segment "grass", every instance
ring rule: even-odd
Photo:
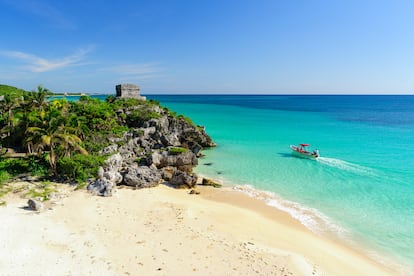
[[[28,191],[25,195],[27,197],[40,198],[42,202],[43,201],[46,201],[50,199],[50,195],[55,192],[57,191],[55,185],[52,184],[48,181],[44,181],[39,184],[35,185],[37,186],[33,188]]]
[[[4,170],[0,170],[0,188],[1,186],[2,185],[10,180],[11,176],[8,172]]]
[[[169,154],[172,155],[177,155],[182,153],[186,153],[188,150],[189,149],[178,147],[173,147],[169,149]]]

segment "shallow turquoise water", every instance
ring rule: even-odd
[[[408,266],[414,263],[414,128],[413,120],[414,98],[408,98],[413,106],[407,105],[407,98],[375,98],[344,96],[327,98],[323,96],[298,97],[304,103],[292,103],[298,98],[286,96],[213,96],[175,96],[154,96],[162,105],[192,118],[195,123],[203,125],[217,144],[217,148],[203,151],[206,155],[200,162],[196,172],[221,180],[228,185],[246,185],[257,190],[273,192],[272,196],[266,196],[265,200],[270,204],[287,211],[315,232],[334,234],[368,250],[371,255],[389,256]],[[291,155],[289,144],[308,143],[320,150],[321,156],[317,161],[298,158]],[[243,188],[244,191],[256,191]],[[330,109],[325,106],[336,107]]]

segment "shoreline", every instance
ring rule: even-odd
[[[282,224],[286,225],[307,233],[327,242],[335,245],[358,256],[358,258],[362,258],[376,266],[382,267],[390,273],[398,275],[414,275],[414,270],[406,265],[402,264],[398,261],[370,249],[362,244],[358,244],[355,240],[351,239],[344,234],[335,232],[331,229],[324,231],[316,231],[310,228],[302,221],[294,216],[283,208],[268,203],[269,193],[272,193],[272,197],[274,196],[273,192],[262,191],[249,186],[238,186],[222,186],[229,195],[225,195],[220,191],[213,192],[214,196],[208,196],[207,199],[237,206],[241,208],[246,208],[255,212],[259,215],[264,216],[272,220],[278,220],[283,222]],[[293,204],[293,202],[287,201],[281,198],[276,199],[284,201],[282,204]],[[258,194],[249,194],[253,191]],[[249,189],[246,192],[245,188]]]
[[[27,201],[12,195],[10,204],[0,208],[0,219],[12,225],[13,229],[3,223],[0,229],[2,250],[7,256],[0,257],[0,271],[2,275],[9,275],[24,271],[40,272],[47,268],[54,270],[59,262],[60,272],[88,274],[95,269],[103,275],[146,273],[168,275],[175,273],[190,273],[198,275],[213,274],[237,275],[258,273],[268,275],[278,274],[296,275],[398,275],[398,273],[341,244],[315,234],[285,212],[269,206],[264,202],[233,190],[198,186],[199,195],[190,195],[188,190],[177,190],[164,185],[153,188],[137,190],[118,188],[112,197],[106,198],[93,196],[83,191],[70,191],[67,197],[60,199],[52,209],[39,213],[29,212],[21,208]],[[25,259],[24,267],[14,263],[20,263],[21,258]],[[17,244],[34,249],[29,252]],[[39,257],[47,259],[39,263]]]
[[[212,179],[216,182],[221,184],[222,188],[233,194],[240,194],[245,197],[251,198],[255,203],[248,206],[263,216],[263,207],[259,208],[259,205],[265,205],[264,209],[271,210],[275,210],[279,214],[275,216],[271,215],[265,215],[273,219],[279,216],[287,216],[287,220],[283,222],[296,227],[300,227],[316,236],[340,245],[353,251],[362,257],[399,275],[414,275],[414,268],[410,264],[398,259],[378,250],[375,250],[371,247],[360,237],[358,239],[349,232],[315,209],[310,209],[298,203],[285,199],[271,191],[263,190],[258,189],[250,185],[225,184],[223,180],[215,179],[201,173],[198,173],[200,177],[204,177]],[[242,205],[228,197],[227,200],[218,195],[219,201],[228,201],[235,205]],[[218,200],[213,197],[209,200]]]

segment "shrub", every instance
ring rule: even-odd
[[[106,158],[105,156],[84,155],[78,154],[71,157],[65,157],[58,160],[57,165],[57,171],[59,175],[71,180],[74,180],[78,182],[85,182],[89,178],[96,177],[99,167],[103,165]]]
[[[5,171],[11,175],[12,176],[20,174],[29,172],[29,163],[27,162],[23,159],[5,159],[0,162],[0,171]]]
[[[8,172],[4,170],[0,170],[0,187],[1,189],[2,185],[10,180],[11,176]]]
[[[157,112],[145,109],[134,109],[128,114],[126,119],[128,126],[133,127],[140,127],[144,122],[154,118],[156,119],[161,117],[161,115]]]
[[[37,176],[43,177],[48,175],[50,167],[49,163],[48,163],[44,157],[39,158],[34,156],[30,156],[28,159],[28,163],[29,169],[32,175]]]

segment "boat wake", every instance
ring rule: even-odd
[[[323,157],[318,157],[317,161],[325,165],[336,168],[342,170],[359,174],[364,175],[376,175],[375,171],[373,169],[356,164],[342,160],[333,158]]]

